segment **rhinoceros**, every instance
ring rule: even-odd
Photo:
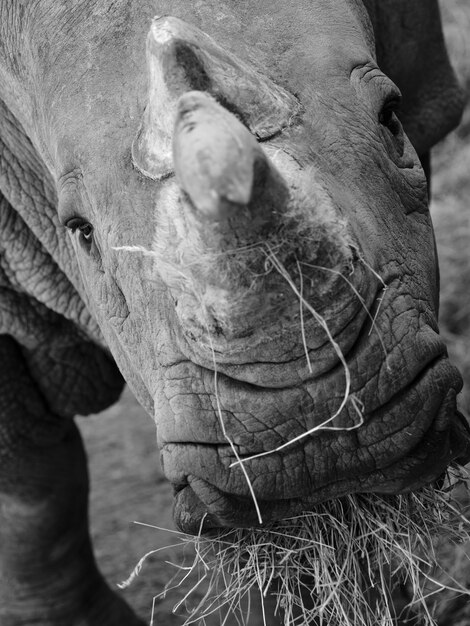
[[[95,564],[88,532],[86,458],[73,416],[99,411],[117,401],[125,380],[156,423],[158,445],[165,473],[175,490],[175,524],[188,533],[203,528],[250,526],[312,509],[319,502],[356,492],[403,493],[436,480],[451,461],[464,462],[469,454],[468,429],[455,404],[462,383],[437,332],[438,272],[428,201],[429,148],[458,123],[463,100],[446,54],[436,0],[141,0],[79,0],[72,2],[5,0],[0,5],[0,388],[0,538],[0,620],[3,625],[128,625],[141,623],[104,583]]]

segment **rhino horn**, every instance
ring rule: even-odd
[[[227,243],[230,238],[227,231],[246,241],[248,236],[255,239],[260,230],[268,227],[274,210],[282,211],[288,199],[288,191],[280,175],[265,154],[261,146],[243,124],[209,95],[199,92],[189,92],[180,98],[177,108],[173,141],[173,160],[177,180],[196,210],[200,222],[209,221],[219,223],[219,230],[226,231],[224,239]]]
[[[160,17],[153,20],[147,40],[148,101],[139,130],[132,146],[133,164],[146,176],[156,180],[161,179],[173,173],[172,152],[172,135],[178,100],[185,93],[196,90],[208,93],[241,118],[252,134],[262,141],[269,138],[298,121],[300,106],[296,98],[259,72],[219,46],[207,35],[195,27],[173,17]]]
[[[174,190],[176,199],[158,213],[159,226],[156,232],[157,271],[174,296],[182,326],[187,329],[214,329],[216,335],[232,339],[250,334],[268,316],[274,314],[269,302],[277,297],[277,280],[266,282],[263,277],[266,272],[265,242],[274,238],[290,201],[290,189],[256,139],[238,118],[205,93],[195,91],[184,94],[178,101],[173,138],[173,157],[176,179],[169,188]]]

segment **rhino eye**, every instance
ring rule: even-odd
[[[65,225],[72,233],[79,232],[79,240],[81,244],[85,249],[89,249],[93,241],[93,226],[89,223],[80,218],[71,218]]]
[[[399,165],[404,167],[401,160],[404,154],[405,146],[405,138],[402,126],[397,116],[401,101],[401,95],[395,94],[384,103],[384,104],[379,114],[378,121],[383,130],[383,138],[388,151],[392,159]]]
[[[401,99],[395,97],[386,102],[383,107],[379,114],[379,123],[390,131],[392,135],[397,136],[400,134],[401,129],[401,125],[396,115],[398,110],[399,110]]]

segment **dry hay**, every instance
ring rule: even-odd
[[[248,624],[253,591],[260,595],[262,607],[269,598],[281,624],[292,626],[309,624],[335,626],[396,626],[398,614],[419,616],[419,625],[435,625],[436,594],[445,589],[469,595],[469,591],[442,571],[437,554],[441,542],[460,543],[469,539],[469,523],[451,496],[452,487],[466,481],[460,472],[451,468],[442,487],[427,486],[417,492],[399,496],[384,496],[373,494],[357,494],[320,504],[314,511],[257,528],[212,531],[207,535],[195,537],[177,532],[178,545],[190,550],[190,563],[176,564],[177,573],[162,594],[154,598],[154,602],[189,580],[196,581],[174,608],[175,612],[186,611],[186,624],[203,624],[212,613],[221,615],[221,626],[235,615],[240,626]],[[153,551],[143,557],[122,587],[129,586]],[[409,598],[407,605],[399,607],[393,597],[405,588]],[[271,624],[273,616],[263,615],[265,624]],[[200,588],[206,590],[201,598]]]

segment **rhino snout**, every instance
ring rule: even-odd
[[[320,268],[342,273],[351,271],[354,247],[345,222],[314,165],[305,166],[290,156],[291,132],[302,135],[301,108],[295,97],[250,66],[222,48],[200,30],[175,18],[166,17],[153,20],[147,42],[148,104],[132,150],[134,165],[146,176],[159,181],[176,173],[176,180],[165,181],[163,187],[171,190],[171,202],[161,201],[157,208],[157,225],[154,247],[156,254],[155,270],[168,288],[173,299],[181,328],[190,342],[226,353],[244,349],[248,336],[256,344],[265,344],[268,337],[285,336],[286,331],[296,326],[295,343],[301,346],[299,297],[316,294],[315,306],[321,316],[335,298],[332,276]],[[334,316],[332,332],[344,326],[343,316]]]

